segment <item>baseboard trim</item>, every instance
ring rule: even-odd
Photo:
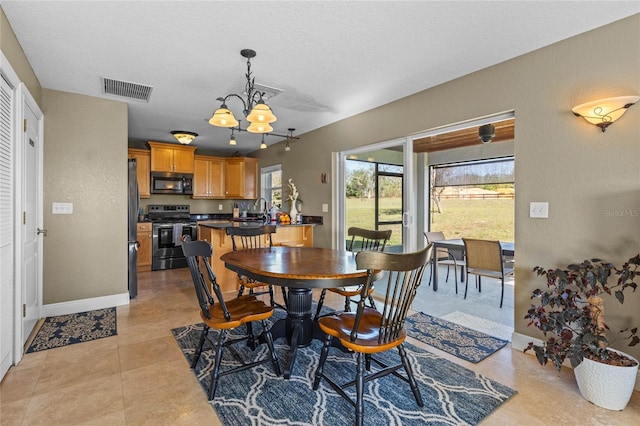
[[[11,356],[11,352],[9,352],[0,362],[0,381],[2,380],[9,369],[12,365],[13,365]]]
[[[512,335],[512,339],[511,343],[512,349],[520,351],[524,351],[530,342],[532,342],[537,345],[542,345],[544,341],[529,336],[514,332]]]
[[[514,332],[512,335],[512,339],[511,346],[513,350],[517,350],[522,352],[528,345],[530,341],[537,345],[542,345],[543,341],[535,338],[517,333]],[[636,391],[640,391],[640,368],[636,378],[634,389]],[[570,362],[566,359],[563,365],[569,368],[572,368]],[[529,350],[528,354],[535,356],[535,352]],[[548,368],[554,368],[551,366],[547,365]]]
[[[41,312],[42,317],[46,317],[64,315],[117,306],[128,305],[130,300],[129,292],[93,298],[43,305]]]

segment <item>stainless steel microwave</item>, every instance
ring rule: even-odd
[[[160,172],[151,172],[151,193],[158,194],[186,194],[188,195],[193,194],[193,175],[191,174],[168,173]]]

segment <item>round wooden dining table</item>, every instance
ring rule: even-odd
[[[309,345],[314,338],[324,339],[324,335],[312,319],[312,289],[317,288],[331,288],[363,284],[366,280],[367,270],[357,270],[354,252],[312,247],[295,247],[275,246],[277,247],[239,250],[226,253],[220,257],[227,268],[247,277],[269,284],[287,287],[287,315],[285,319],[277,321],[271,329],[274,340],[285,336],[290,343],[289,360],[284,369],[284,377],[289,379],[298,348]]]

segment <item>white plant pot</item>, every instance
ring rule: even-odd
[[[637,375],[638,367],[637,360],[624,352],[616,351],[636,361],[636,365],[632,367],[624,366],[614,366],[584,358],[582,362],[574,369],[574,373],[581,395],[587,400],[600,407],[611,410],[623,410],[626,406],[633,392]]]

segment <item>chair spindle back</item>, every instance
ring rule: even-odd
[[[361,300],[358,304],[355,323],[350,337],[353,342],[357,339],[357,331],[365,309],[364,302],[368,289],[383,270],[388,275],[387,282],[387,288],[379,326],[379,343],[383,344],[396,340],[404,328],[405,320],[421,282],[424,270],[431,256],[433,245],[429,245],[418,252],[410,253],[385,253],[373,251],[361,251],[356,256],[356,262],[358,269],[366,269],[368,273],[366,283],[363,287]]]
[[[355,227],[350,227],[347,232],[348,236],[351,237],[347,251],[376,251],[380,252],[384,251],[386,245],[391,236],[392,230],[372,230]]]
[[[227,235],[230,235],[232,240],[232,247],[233,251],[240,249],[250,249],[268,247],[272,247],[272,234],[276,232],[276,225],[263,225],[265,226],[251,227],[227,227],[226,230]]]
[[[204,265],[210,282],[219,304],[223,311],[226,322],[231,320],[231,316],[227,308],[220,288],[210,263],[212,255],[212,249],[211,244],[205,241],[190,241],[189,237],[183,238],[182,249],[187,261],[191,274],[201,311],[205,318],[211,319],[210,309],[215,303],[200,267],[200,263]]]

